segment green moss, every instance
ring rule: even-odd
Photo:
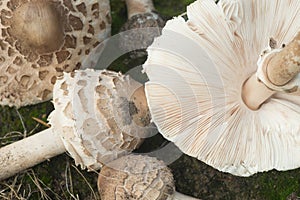
[[[293,193],[294,192],[299,194],[300,192],[300,183],[299,185],[300,177],[300,170],[298,169],[299,170],[294,170],[282,172],[275,171],[275,170],[268,173],[264,173],[257,176],[257,177],[256,183],[260,183],[258,187],[258,193],[267,200],[285,200],[289,194]]]
[[[179,0],[181,1],[175,0],[170,0],[166,1],[154,0],[155,6],[158,12],[167,19],[169,19],[173,17],[173,16],[177,16],[185,12],[186,12],[186,6],[195,1],[193,0]]]
[[[125,1],[115,0],[110,0],[111,6],[111,10],[112,22],[112,35],[117,34],[119,31],[121,27],[127,20],[127,12],[126,8]]]

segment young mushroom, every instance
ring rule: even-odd
[[[165,22],[155,10],[154,4],[153,4],[152,0],[125,0],[127,9],[128,21],[122,26],[120,31],[122,38],[120,45],[122,49],[126,51],[126,53],[130,51],[134,51],[134,53],[130,55],[134,57],[139,57],[147,54],[145,51],[141,50],[147,48],[153,41],[153,39],[161,34],[161,29],[165,24]]]
[[[130,200],[144,199],[155,200],[195,200],[197,199],[175,191],[175,186],[173,176],[170,169],[164,164],[164,162],[152,157],[131,154],[119,158],[109,163],[101,169],[98,179],[98,189],[102,200],[121,200],[125,199]]]
[[[96,71],[89,69],[77,71],[74,73],[64,73],[64,77],[58,79],[54,87],[54,97],[53,101],[55,109],[49,116],[49,120],[51,128],[9,145],[0,148],[0,180],[7,178],[19,172],[37,164],[47,159],[67,151],[75,160],[76,165],[81,165],[81,167],[90,170],[97,170],[104,164],[121,156],[125,155],[138,147],[144,138],[148,136],[155,128],[151,126],[149,114],[144,100],[137,97],[140,93],[144,91],[142,85],[130,78],[119,73],[107,71]]]
[[[292,79],[299,71],[299,35],[295,37],[300,29],[300,1],[294,1],[276,0],[271,3],[266,0],[238,0],[234,1],[220,0],[217,5],[213,0],[197,0],[187,8],[187,21],[180,17],[168,21],[160,36],[148,49],[148,59],[144,65],[144,69],[150,80],[145,86],[146,94],[152,119],[163,136],[177,145],[183,152],[200,160],[222,171],[241,176],[249,176],[255,173],[273,169],[282,170],[287,170],[300,167],[300,129],[299,125],[300,113],[300,98],[294,93],[287,93],[297,90],[296,80]],[[263,51],[268,46],[271,52]],[[267,80],[273,81],[271,85]]]
[[[94,47],[110,35],[110,27],[111,21],[109,0],[91,0],[87,1],[81,0],[77,1],[63,0],[36,0],[24,1],[2,0],[0,3],[0,105],[6,105],[18,107],[41,102],[51,99],[52,95],[53,86],[58,76],[62,75],[63,72],[70,72],[80,68],[83,63]]]

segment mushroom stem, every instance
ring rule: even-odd
[[[254,74],[247,80],[243,86],[242,93],[242,97],[244,102],[250,109],[255,110],[259,109],[262,104],[269,98],[278,91],[292,92],[296,91],[298,86],[296,85],[289,86],[286,90],[285,86],[291,82],[293,78],[297,76],[300,71],[300,31],[290,43],[281,50],[267,54],[260,66],[262,71],[260,72],[264,79],[258,80],[257,74]]]
[[[127,11],[128,15],[128,19],[135,15],[140,14],[141,14],[154,11],[155,10],[154,5],[152,1],[153,0],[126,0]]]
[[[176,191],[175,190],[173,200],[199,200],[199,199],[185,195]]]
[[[278,86],[282,86],[286,84],[297,75],[300,71],[300,31],[293,40],[285,47],[280,52],[276,53],[275,54],[270,60],[266,67],[266,73],[267,77],[271,83]]]
[[[51,128],[48,129],[26,138],[6,146],[0,148],[0,180],[8,178],[19,172],[27,169],[48,159],[63,153],[66,151],[65,147],[59,135],[53,132]]]
[[[257,79],[256,74],[253,74],[245,83],[243,86],[242,93],[242,98],[247,107],[252,110],[258,110],[261,105],[271,96],[275,93],[275,92],[266,87],[266,85]]]

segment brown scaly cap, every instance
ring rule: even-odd
[[[110,35],[110,26],[111,22],[109,0],[103,0],[76,1],[66,0],[2,0],[0,4],[0,104],[18,107],[41,102],[48,100],[52,97],[52,88],[58,76],[62,75],[62,71],[70,72],[81,67],[83,62],[94,47]]]
[[[99,169],[102,165],[128,153],[139,147],[142,142],[144,137],[148,137],[153,130],[156,130],[150,121],[149,112],[146,102],[142,102],[145,97],[139,98],[142,94],[139,89],[142,85],[129,77],[112,71],[98,71],[90,69],[79,70],[74,73],[64,73],[63,78],[59,78],[54,87],[53,101],[55,109],[49,117],[49,122],[54,132],[61,133],[61,137],[67,150],[74,159],[76,164],[86,168],[95,170]]]
[[[100,194],[102,200],[125,199],[131,200],[138,199],[165,200],[171,199],[175,191],[175,187],[174,183],[173,176],[170,170],[163,162],[156,159],[152,157],[137,155],[128,155],[111,162],[108,166],[104,166],[101,171],[99,175],[98,182],[98,187]]]

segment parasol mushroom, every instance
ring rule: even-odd
[[[76,164],[89,170],[97,170],[105,163],[115,159],[132,151],[140,145],[144,137],[154,130],[150,123],[149,112],[143,106],[147,105],[144,100],[137,98],[144,90],[141,84],[126,76],[114,72],[106,71],[96,71],[88,69],[77,71],[74,73],[64,73],[64,77],[58,79],[54,87],[54,97],[53,101],[55,109],[49,116],[50,128],[34,135],[6,146],[0,148],[0,180],[33,166],[47,159],[62,153],[67,150],[74,159]]]
[[[300,1],[294,1],[276,0],[271,3],[266,0],[237,0],[233,1],[221,0],[216,4],[211,0],[197,0],[187,8],[187,21],[180,17],[168,21],[160,36],[148,49],[148,58],[143,68],[150,80],[144,85],[151,115],[160,132],[164,137],[173,142],[186,154],[195,157],[221,171],[240,176],[249,176],[255,173],[273,169],[286,170],[300,167],[300,131],[299,127],[300,111],[300,98],[294,93],[286,93],[295,90],[294,85],[286,90],[285,85],[291,79],[299,72],[299,42],[299,35],[294,42],[290,43],[300,29]],[[283,76],[284,80],[277,83],[274,79],[280,80]],[[266,82],[271,80],[271,73],[273,78],[272,84]],[[289,66],[282,67],[282,62]]]
[[[109,0],[69,1],[71,0],[28,0],[24,1],[2,0],[0,4],[0,105],[6,105],[18,107],[41,102],[48,100],[52,97],[52,89],[57,77],[64,72],[70,72],[80,68],[94,47],[110,35],[110,26],[111,22]]]
[[[175,186],[173,176],[170,169],[161,161],[153,157],[131,154],[119,158],[109,163],[101,169],[98,179],[98,189],[102,200],[117,200],[126,199],[130,200],[139,199],[164,200],[195,200],[197,199],[175,191]]]
[[[121,28],[120,32],[122,33],[121,36],[120,47],[127,52],[136,50],[131,56],[134,57],[138,57],[146,55],[146,51],[140,50],[147,48],[153,41],[154,37],[161,35],[161,28],[164,26],[165,22],[155,10],[154,4],[153,4],[152,0],[125,0],[127,8],[128,20]]]

